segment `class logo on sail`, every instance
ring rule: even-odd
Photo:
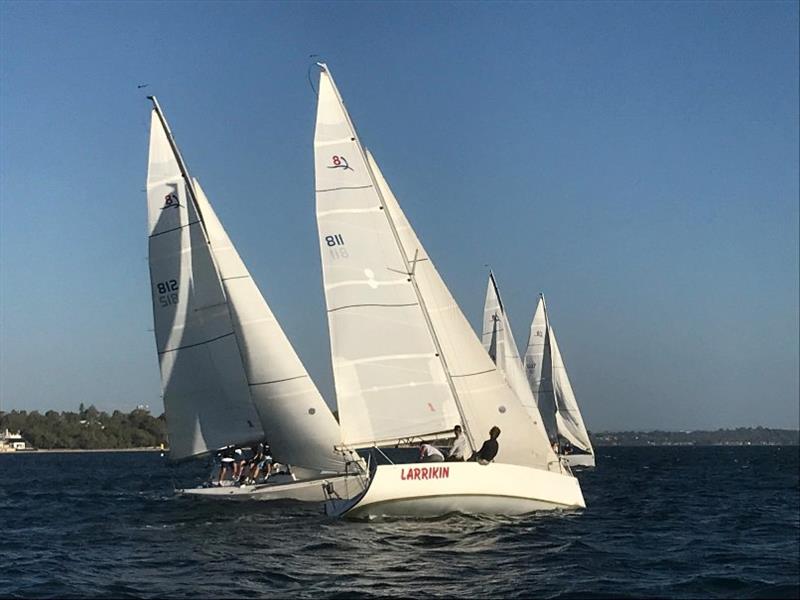
[[[340,168],[344,170],[354,170],[349,165],[347,159],[343,156],[338,155],[334,155],[332,158],[332,164],[326,168],[332,169],[336,169]]]
[[[170,208],[176,208],[181,206],[178,196],[175,192],[171,192],[165,196],[165,201],[164,205],[161,210],[164,210]]]

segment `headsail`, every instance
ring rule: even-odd
[[[448,429],[460,419],[474,447],[495,424],[503,430],[497,461],[546,469],[555,458],[546,439],[540,436],[524,409],[485,352],[415,234],[373,160],[368,159],[326,66],[321,70],[315,146],[317,185],[317,209],[334,368],[341,420],[346,444],[358,439],[378,441],[391,425],[413,437],[439,428]],[[383,372],[369,372],[363,366],[379,364]],[[414,389],[419,381],[427,390],[421,394]]]
[[[539,408],[543,415],[548,433],[554,441],[558,435],[570,442],[577,449],[593,454],[591,443],[586,429],[560,353],[553,328],[548,319],[543,296],[538,303],[531,327],[525,359],[526,371]]]
[[[229,238],[198,182],[195,179],[195,191],[229,306],[251,395],[274,456],[278,460],[311,469],[341,472],[344,468],[342,456],[334,451],[335,446],[341,445],[340,429],[323,399]]]
[[[147,184],[149,227],[149,260],[156,343],[161,373],[164,404],[167,418],[171,458],[178,459],[205,453],[233,444],[242,444],[262,438],[265,434],[251,399],[224,293],[188,181],[184,177],[179,159],[169,139],[165,124],[154,109],[152,113]]]

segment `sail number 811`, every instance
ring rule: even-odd
[[[164,282],[160,282],[155,285],[156,290],[158,294],[158,300],[161,307],[166,307],[172,305],[176,305],[178,302],[178,294],[179,284],[175,279],[171,279]]]

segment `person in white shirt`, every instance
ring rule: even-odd
[[[421,462],[444,462],[444,456],[437,448],[430,444],[422,443],[420,446],[420,458]]]
[[[466,436],[462,434],[462,429],[460,425],[456,425],[453,430],[455,437],[453,444],[447,456],[447,461],[465,461],[466,459],[468,449]]]

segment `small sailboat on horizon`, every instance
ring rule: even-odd
[[[152,108],[147,183],[149,226],[149,260],[155,332],[172,461],[204,456],[235,446],[243,447],[267,440],[277,461],[292,466],[292,475],[250,485],[180,489],[178,493],[211,498],[324,500],[323,486],[346,498],[359,490],[343,475],[359,465],[347,461],[334,448],[342,443],[339,426],[271,311],[195,178],[190,177],[156,98],[151,96]]]
[[[331,496],[326,504],[327,514],[352,518],[391,516],[430,517],[455,512],[493,514],[520,514],[541,509],[585,507],[579,483],[552,451],[542,423],[535,424],[483,349],[401,209],[371,154],[363,147],[326,64],[321,63],[317,118],[314,143],[318,226],[334,376],[344,448],[352,450],[394,446],[449,437],[455,424],[461,425],[471,451],[477,450],[481,439],[494,427],[502,429],[498,453],[492,463],[452,462],[433,464],[373,464],[364,479],[365,491],[349,500]]]
[[[540,294],[540,298],[530,327],[529,336],[524,359],[526,374],[541,412],[554,415],[554,419],[544,421],[550,438],[558,444],[564,458],[572,467],[595,467],[595,453],[571,384],[566,369],[548,313],[544,294]]]

